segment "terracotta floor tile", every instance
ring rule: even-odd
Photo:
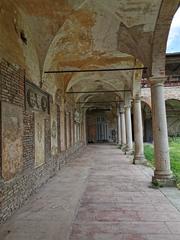
[[[0,239],[3,240],[100,240],[180,240],[180,214],[178,206],[180,206],[180,196],[178,191],[167,188],[162,189],[153,189],[149,187],[151,182],[152,170],[144,166],[136,166],[132,164],[132,156],[125,156],[116,146],[110,145],[90,145],[81,155],[63,167],[59,173],[44,186],[40,189],[38,193],[31,197],[27,204],[18,211],[4,224],[0,228]]]

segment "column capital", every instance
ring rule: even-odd
[[[124,107],[120,107],[120,114],[124,114],[125,110]]]
[[[164,84],[167,79],[167,77],[165,76],[163,77],[151,77],[150,76],[149,81],[151,85],[151,87],[162,86],[164,86]]]
[[[132,98],[128,97],[130,98],[127,98],[125,99],[124,108],[131,108]]]
[[[127,109],[129,109],[132,107],[130,105],[126,105],[125,107],[125,111]]]
[[[120,113],[120,108],[117,108],[116,114],[117,116],[118,117]]]
[[[124,105],[125,107],[124,102],[120,102],[119,106],[119,110],[120,114],[123,114],[125,110],[124,107]]]
[[[139,95],[135,95],[133,99],[134,102],[138,102],[141,101],[142,97]]]
[[[124,108],[127,109],[127,108],[131,108],[131,102],[126,104],[125,104]]]

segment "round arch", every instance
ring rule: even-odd
[[[166,102],[166,111],[167,117],[168,133],[169,136],[180,136],[180,101],[179,99],[175,99],[171,98],[173,99],[167,99]]]
[[[152,60],[150,76],[155,77],[164,77],[165,75],[165,71],[166,51],[167,41],[170,28],[172,21],[173,18],[179,6],[179,0],[175,0],[171,1],[167,0],[163,0],[161,4],[160,10],[157,18],[155,30],[153,38],[152,51]]]
[[[179,96],[175,96],[174,91],[173,93],[173,89],[172,91],[167,93],[167,95],[165,92],[165,101],[172,100],[176,101],[180,101],[180,93]],[[179,90],[180,90],[180,89],[179,88]]]

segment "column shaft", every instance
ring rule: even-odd
[[[121,144],[121,119],[119,110],[118,108],[117,115],[117,142],[120,146]]]
[[[120,112],[120,122],[121,126],[120,124],[121,136],[121,143],[122,147],[126,146],[126,132],[125,119],[124,108],[121,107]]]
[[[132,130],[131,115],[131,109],[130,105],[127,105],[125,108],[125,113],[126,129],[126,142],[127,146],[126,150],[129,151],[131,151],[133,147],[132,140]]]
[[[85,146],[87,143],[87,132],[86,125],[87,127],[86,123],[87,125],[86,115],[86,111],[84,114],[84,123],[83,121],[84,127],[84,140]]]
[[[155,158],[155,166],[154,179],[158,180],[159,179],[161,180],[166,179],[170,179],[172,175],[171,172],[170,167],[169,146],[168,141],[167,124],[166,113],[164,95],[164,85],[162,81],[161,82],[155,79],[153,80],[155,81],[151,81],[151,93],[152,109],[153,131],[154,144]]]
[[[144,153],[143,136],[142,118],[141,103],[141,102],[140,98],[135,98],[137,99],[134,99],[134,118],[134,135],[135,149],[135,153],[133,163],[136,164],[142,163],[145,162]]]

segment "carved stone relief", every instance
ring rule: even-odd
[[[33,111],[38,111],[46,113],[49,113],[49,96],[48,94],[44,92],[39,88],[35,85],[31,83],[28,81],[26,81],[25,89],[26,105],[26,110]]]

